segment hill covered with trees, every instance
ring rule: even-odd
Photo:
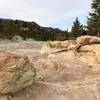
[[[20,36],[24,39],[32,38],[32,39],[36,40],[40,40],[44,41],[49,40],[66,40],[67,38],[67,31],[63,31],[57,28],[45,27],[43,27],[34,22],[28,22],[20,20],[3,19],[2,19],[1,17],[0,22],[0,38],[4,38],[11,39],[15,36]]]

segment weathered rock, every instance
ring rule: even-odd
[[[66,41],[50,41],[46,44],[48,45],[43,46],[41,49],[41,54],[46,54],[55,53],[63,50],[67,50],[67,48],[72,49],[73,48],[71,44],[69,48],[68,45],[69,47],[69,43],[66,39]]]
[[[79,49],[80,52],[77,53],[81,56],[78,56],[79,59],[88,64],[92,66],[100,66],[100,65],[97,64],[100,64],[100,44],[93,44],[91,45],[87,45],[80,47],[80,51]]]
[[[9,100],[7,95],[1,95],[0,98],[0,100]]]
[[[48,46],[51,48],[67,48],[69,44],[70,43],[66,40],[67,41],[50,41],[48,42]]]
[[[47,51],[48,54],[45,56],[41,55],[35,58],[34,55],[34,53],[29,53],[29,54],[31,61],[30,61],[36,69],[37,70],[37,74],[35,78],[35,82],[32,84],[24,88],[25,89],[20,88],[16,93],[0,96],[0,100],[4,99],[5,100],[49,100],[100,100],[100,56],[100,44],[96,44],[94,41],[93,44],[89,45],[85,44],[80,47],[80,51],[78,52],[75,50],[76,46],[77,45],[69,44],[69,46],[65,49],[69,51],[58,52],[56,51],[63,50],[62,48],[52,48],[48,46],[44,48],[44,51]],[[3,65],[5,60],[5,56],[0,56],[0,65]],[[20,62],[19,58],[24,58],[17,55],[13,55],[10,54],[10,57],[11,55],[13,59],[15,59],[15,56],[17,56],[18,60],[19,63]],[[15,60],[9,60],[6,62],[7,70],[9,69],[8,64],[9,66],[8,62],[14,62],[14,61],[18,62]],[[7,75],[6,77],[12,80],[15,81],[12,77],[9,78],[7,72],[4,75]],[[4,68],[6,72],[6,67],[1,67],[3,70]],[[26,67],[30,70],[32,68],[28,67]],[[55,53],[50,53],[52,52],[57,52]],[[0,73],[1,73],[1,69],[0,69]],[[2,71],[3,73],[4,71],[4,70]],[[11,89],[16,89],[14,88],[13,88]]]
[[[97,63],[100,64],[100,51],[98,54],[97,52],[95,58]]]
[[[70,43],[68,47],[67,46],[67,50],[75,50],[76,49],[76,45],[71,43]]]
[[[81,36],[76,39],[76,42],[77,46],[87,45],[92,44],[96,44],[100,43],[100,38],[95,36],[91,36],[85,35],[87,36]]]
[[[0,56],[0,92],[1,94],[14,93],[26,87],[34,82],[34,78],[36,73],[35,70],[29,62],[28,58],[26,56],[22,56],[18,55],[5,53],[1,53]]]
[[[89,82],[87,83],[83,81],[81,82],[82,81],[78,82],[66,82],[60,83],[46,82],[42,82],[36,83],[33,85],[32,85],[21,91],[20,91],[12,96],[11,97],[10,95],[8,100],[100,100],[100,80],[89,80],[91,81],[87,81]]]
[[[63,52],[54,54],[49,54],[47,58],[41,58],[37,60],[37,61],[33,63],[37,70],[37,74],[36,78],[37,80],[50,81],[56,81],[54,82],[59,81],[59,82],[62,81],[69,81],[81,79],[87,75],[88,73],[89,75],[90,70],[89,66],[81,61],[77,59],[77,56],[76,58],[74,52],[70,51],[67,52]]]

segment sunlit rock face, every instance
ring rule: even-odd
[[[89,74],[91,70],[90,69],[89,65],[79,60],[76,56],[74,52],[75,51],[66,51],[68,52],[64,52],[53,54],[49,54],[47,58],[41,58],[37,60],[37,61],[33,63],[35,68],[37,69],[37,74],[36,79],[40,80],[40,79],[44,81],[55,82],[70,81],[72,81],[82,79],[88,74]]]
[[[67,48],[69,44],[70,43],[66,40],[67,41],[50,41],[48,42],[48,46],[52,48]]]
[[[16,54],[0,53],[0,93],[3,94],[12,93],[17,92],[17,91],[22,89],[23,88],[24,88],[29,85],[33,83],[35,74],[35,70],[29,62],[28,58],[25,56],[21,56]]]
[[[86,38],[86,36],[82,37],[82,39],[83,39],[81,43],[78,44],[82,44],[78,49],[76,48],[78,43],[74,44],[69,43],[68,47],[71,49],[66,49],[64,52],[62,48],[58,48],[50,47],[44,47],[42,50],[46,51],[47,55],[42,54],[38,55],[39,56],[35,58],[34,53],[29,53],[30,61],[28,59],[29,58],[25,57],[16,54],[5,54],[3,52],[0,56],[0,65],[1,67],[0,72],[3,74],[0,74],[1,75],[0,80],[5,79],[5,83],[9,85],[4,85],[3,87],[6,86],[7,88],[3,90],[3,88],[1,89],[3,94],[0,95],[0,100],[100,100],[100,45],[99,40],[100,38],[96,37],[95,38],[98,38],[98,42],[94,42],[94,38],[94,37],[89,36],[88,35],[89,39],[87,39]],[[16,65],[20,67],[13,67],[13,65]],[[18,76],[14,76],[16,72],[19,72],[15,75],[19,75]],[[12,82],[10,81],[14,82],[14,84],[10,83],[10,84],[7,83]],[[31,61],[32,66],[29,65]],[[9,90],[11,91],[9,92],[5,92]],[[28,82],[30,84],[25,84]],[[3,76],[4,76],[6,77],[4,79]],[[4,94],[4,93],[8,93],[9,94]],[[87,40],[85,43],[85,39]],[[93,42],[89,42],[90,40]],[[14,70],[18,70],[18,71],[14,71]],[[35,77],[35,73],[37,73],[36,75]],[[60,52],[57,51],[61,50],[60,51]],[[26,69],[25,70],[25,71],[22,70]],[[2,81],[0,81],[0,82],[4,82]],[[33,69],[35,68],[36,70]]]
[[[100,44],[100,38],[95,36],[91,36],[85,35],[87,36],[81,36],[76,39],[76,44],[80,46],[84,45],[95,44]]]

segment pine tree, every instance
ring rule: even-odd
[[[100,0],[92,0],[91,9],[92,7],[92,12],[88,14],[91,16],[88,18],[87,24],[88,34],[93,35],[99,35],[100,37]]]
[[[73,22],[73,25],[71,31],[71,36],[76,37],[77,37],[81,35],[82,35],[83,31],[83,24],[82,26],[78,19],[78,18],[77,16],[75,22]]]
[[[3,31],[5,36],[5,37],[10,39],[14,36],[17,34],[15,34],[17,30],[16,24],[12,21],[8,21],[4,23]]]

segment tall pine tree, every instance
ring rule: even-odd
[[[91,3],[92,10],[90,14],[89,12],[90,17],[88,19],[87,24],[88,34],[91,35],[96,35],[100,36],[100,0],[92,0],[92,5]]]
[[[82,26],[78,19],[78,17],[76,17],[76,19],[73,23],[72,29],[71,30],[71,34],[73,37],[77,37],[83,34],[83,24]]]

